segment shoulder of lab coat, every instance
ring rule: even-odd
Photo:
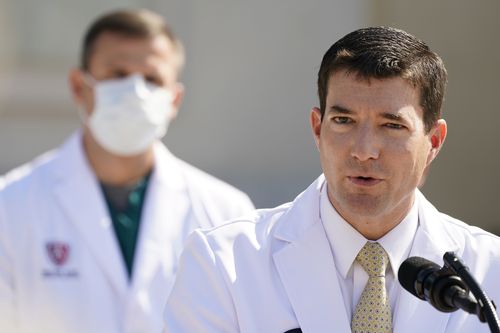
[[[187,242],[181,259],[175,284],[168,300],[164,315],[166,332],[235,332],[284,331],[301,326],[304,332],[324,331],[324,328],[349,326],[348,320],[337,314],[339,307],[329,316],[335,319],[316,316],[315,312],[321,311],[321,290],[327,293],[340,295],[340,290],[330,293],[333,281],[326,283],[317,270],[311,273],[306,267],[320,267],[330,263],[319,251],[307,252],[311,249],[326,249],[314,243],[324,243],[325,236],[318,232],[318,210],[319,190],[324,180],[323,175],[291,203],[269,210],[258,210],[253,214],[210,230],[199,230],[193,233]],[[456,250],[489,296],[495,300],[500,300],[500,291],[496,281],[500,273],[500,238],[479,228],[470,226],[438,211],[417,191],[420,204],[419,220],[420,226],[410,255],[419,255],[442,264],[441,258],[445,251]],[[402,295],[398,306],[394,332],[419,332],[423,329],[435,332],[487,332],[487,326],[461,310],[449,315],[440,313],[425,302],[402,290]],[[315,288],[293,282],[306,280],[299,275],[312,276],[311,284],[323,284]],[[299,289],[315,290],[315,295],[295,289],[291,285]],[[307,265],[308,261],[320,261],[320,264]],[[295,260],[291,253],[302,257]],[[423,319],[416,323],[415,318]],[[277,266],[279,258],[281,266]]]

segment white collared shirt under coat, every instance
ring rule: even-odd
[[[348,317],[352,317],[365,286],[369,278],[368,274],[356,259],[356,257],[368,240],[346,221],[342,217],[333,206],[329,200],[327,192],[327,186],[326,181],[321,188],[320,199],[320,218],[330,245],[337,273],[337,277]],[[386,289],[389,299],[392,314],[394,314],[397,299],[401,290],[397,281],[397,274],[399,266],[409,255],[418,226],[418,195],[409,212],[399,224],[377,241],[385,250],[389,258],[389,262],[385,275]]]
[[[155,163],[148,187],[142,215],[131,281],[129,282],[123,259],[100,186],[84,155],[80,133],[76,133],[58,150],[44,155],[31,164],[21,167],[6,175],[4,188],[0,192],[0,332],[102,333],[139,333],[160,332],[163,326],[162,315],[167,296],[172,285],[179,257],[188,234],[197,227],[210,227],[252,210],[253,206],[246,195],[227,184],[177,159],[159,142],[154,147]],[[69,255],[58,264],[53,261],[54,254],[48,247],[64,244]]]
[[[273,209],[257,211],[251,216],[205,231],[195,231],[188,240],[180,262],[176,281],[167,303],[165,314],[166,332],[175,333],[203,332],[208,333],[280,333],[299,328],[305,333],[350,332],[350,318],[347,313],[337,275],[335,262],[319,214],[319,191],[325,180],[323,175],[292,202]],[[454,251],[469,265],[470,271],[490,297],[500,303],[500,289],[497,284],[500,273],[500,238],[478,228],[470,226],[439,212],[417,190],[419,223],[409,255],[422,257],[442,265],[442,256],[447,251]],[[399,290],[393,317],[393,328],[395,333],[429,332],[436,333],[448,333],[465,332],[470,333],[489,332],[489,328],[476,317],[460,310],[452,313],[441,313],[424,301],[403,290]]]

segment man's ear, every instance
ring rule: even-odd
[[[310,116],[310,123],[313,134],[317,148],[319,149],[319,145],[321,129],[322,118],[320,109],[318,107],[314,107],[311,109]]]
[[[80,105],[85,105],[85,99],[84,94],[85,84],[82,71],[78,68],[73,68],[69,73],[68,77],[68,81],[71,94],[72,94],[72,98],[74,102]]]
[[[173,96],[173,103],[174,109],[171,115],[171,119],[174,119],[177,115],[184,96],[184,86],[182,83],[178,82],[173,86],[172,90]]]
[[[430,131],[431,148],[428,155],[427,164],[429,165],[435,158],[438,154],[444,143],[447,133],[447,125],[445,119],[439,119]]]

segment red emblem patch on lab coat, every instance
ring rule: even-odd
[[[65,264],[69,256],[70,248],[68,244],[60,242],[48,242],[46,245],[47,252],[49,257],[54,264],[58,266],[61,266]]]

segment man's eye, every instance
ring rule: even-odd
[[[149,83],[157,85],[162,85],[162,84],[161,80],[156,77],[152,76],[145,76],[145,80]]]
[[[395,123],[388,123],[384,125],[387,127],[393,129],[403,129],[404,127],[403,125]]]
[[[333,118],[333,122],[337,123],[338,124],[347,124],[352,122],[352,120],[348,117],[338,116]]]
[[[113,78],[118,79],[127,77],[129,74],[125,71],[119,70],[115,70],[112,75]]]

